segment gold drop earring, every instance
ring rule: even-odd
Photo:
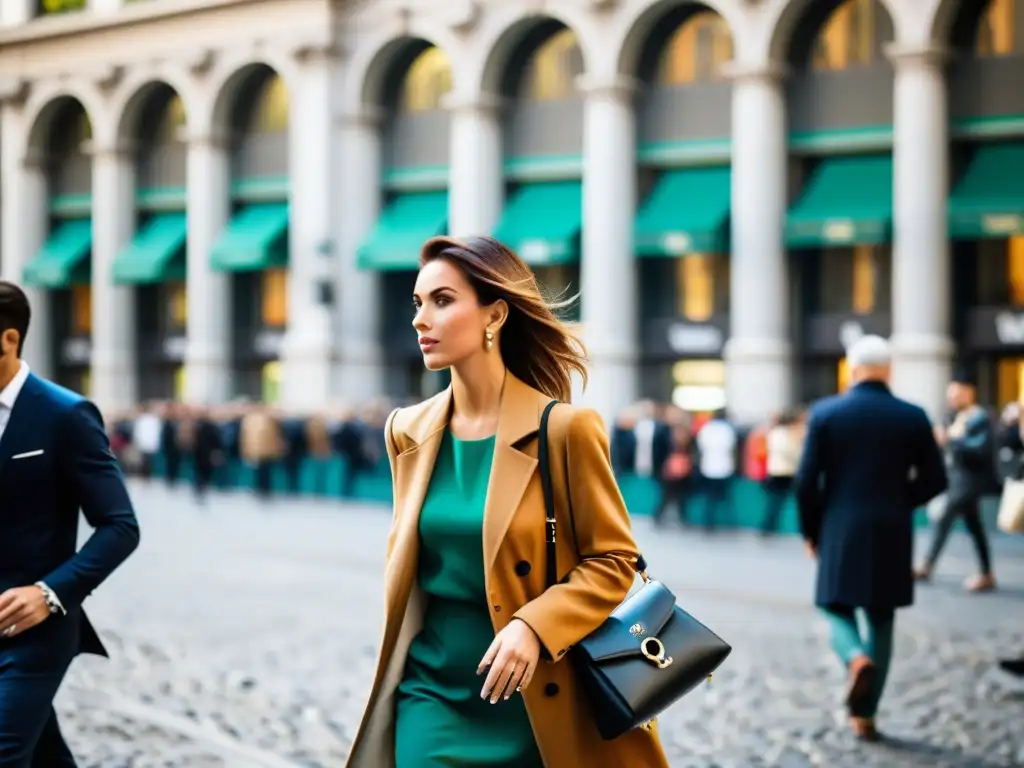
[[[489,328],[485,332],[485,349],[490,352],[493,348],[494,340],[494,333]]]

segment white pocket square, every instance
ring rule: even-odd
[[[11,457],[12,460],[23,459],[31,457],[39,456],[44,454],[44,449],[39,449],[37,450],[31,451],[15,455]]]

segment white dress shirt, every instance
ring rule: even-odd
[[[26,362],[20,361],[19,371],[4,389],[0,393],[0,438],[2,438],[19,395],[30,373],[30,368]],[[42,582],[35,584],[51,595],[61,614],[66,613],[57,595]]]
[[[17,399],[30,373],[29,365],[21,360],[19,371],[4,389],[0,393],[0,438],[2,438]]]

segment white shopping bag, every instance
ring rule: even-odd
[[[1007,533],[1024,533],[1024,481],[1010,478],[1004,482],[999,508],[997,522],[999,529]]]

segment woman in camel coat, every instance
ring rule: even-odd
[[[440,237],[424,246],[414,300],[417,310],[414,322],[428,369],[452,368],[452,386],[428,401],[393,413],[385,428],[394,486],[394,523],[389,539],[384,585],[386,612],[376,674],[363,720],[350,752],[348,768],[668,768],[654,724],[606,742],[600,737],[567,655],[575,644],[601,625],[631,589],[638,555],[627,512],[612,473],[607,439],[600,417],[592,411],[557,405],[551,416],[552,472],[557,501],[557,560],[560,583],[545,590],[545,510],[537,461],[540,414],[551,399],[569,400],[569,373],[582,368],[582,351],[543,302],[531,272],[513,253],[490,238],[475,238],[464,243]],[[458,463],[465,459],[483,467],[480,483]],[[570,497],[575,515],[575,538],[567,504]]]

